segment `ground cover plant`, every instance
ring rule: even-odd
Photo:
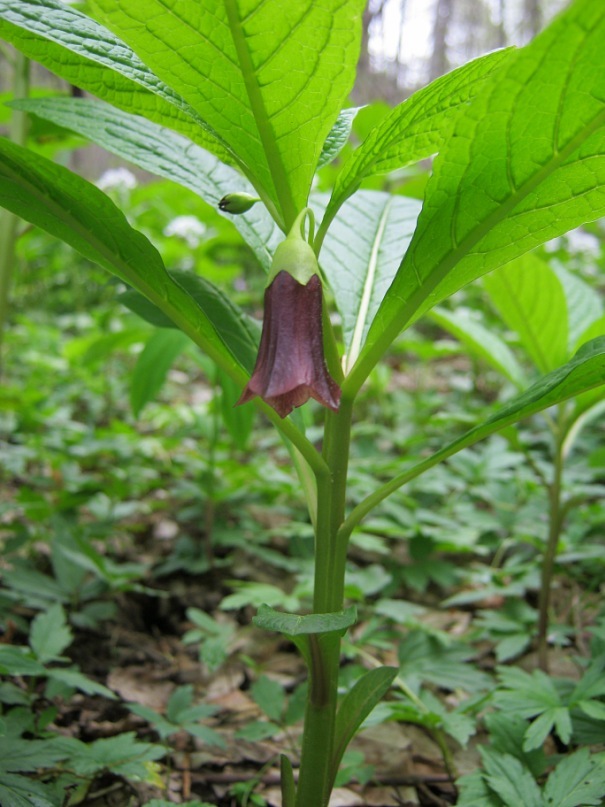
[[[600,0],[578,0],[528,47],[492,53],[442,77],[391,111],[343,161],[329,195],[310,193],[316,170],[336,157],[348,139],[355,112],[342,108],[353,83],[361,30],[362,2],[245,3],[232,0],[203,7],[194,0],[93,0],[90,17],[54,0],[0,0],[0,34],[22,53],[21,65],[31,58],[101,100],[74,98],[18,99],[11,104],[18,117],[29,113],[89,139],[143,168],[182,185],[228,214],[266,272],[263,329],[206,274],[166,268],[159,251],[101,190],[25,145],[22,125],[0,144],[0,205],[60,238],[127,285],[121,301],[153,326],[132,397],[136,413],[154,397],[171,363],[190,341],[202,349],[204,367],[220,394],[232,439],[243,446],[249,438],[251,403],[272,423],[284,441],[306,502],[313,538],[313,586],[310,613],[293,613],[306,598],[304,581],[292,593],[250,582],[222,605],[259,605],[254,624],[285,636],[297,647],[308,668],[308,685],[291,696],[305,707],[301,750],[281,754],[281,800],[286,807],[327,806],[350,741],[392,686],[395,693],[383,706],[389,719],[419,723],[433,735],[454,777],[446,735],[466,743],[485,695],[448,710],[422,682],[439,681],[451,690],[486,691],[487,677],[469,666],[469,648],[415,628],[414,616],[382,602],[382,616],[413,628],[398,648],[397,666],[382,665],[366,652],[369,670],[353,666],[339,703],[341,653],[355,658],[356,642],[342,637],[357,623],[356,608],[344,604],[378,592],[393,579],[372,565],[344,579],[349,545],[363,545],[363,523],[395,493],[391,514],[407,523],[397,492],[448,459],[539,411],[559,406],[549,540],[544,563],[544,591],[548,593],[562,522],[560,493],[564,444],[586,413],[600,407],[605,377],[605,340],[602,314],[592,309],[584,330],[577,301],[548,310],[557,338],[535,362],[539,374],[501,405],[474,412],[470,430],[439,433],[428,454],[417,448],[425,433],[408,435],[415,452],[399,466],[357,479],[349,471],[351,435],[363,437],[364,385],[380,384],[375,369],[395,341],[431,309],[467,284],[605,212],[605,161],[605,11]],[[587,666],[579,683],[554,682],[542,672],[501,671],[481,772],[462,782],[460,804],[597,804],[603,795],[603,757],[587,748],[603,738],[602,636],[596,627]],[[49,696],[80,691],[110,696],[76,668],[56,668],[72,639],[63,607],[70,599],[80,624],[95,624],[99,593],[140,590],[141,565],[112,563],[89,542],[91,525],[77,525],[71,532],[60,526],[52,560],[60,587],[46,583],[47,598],[57,602],[32,622],[28,647],[7,646],[0,657],[5,674],[28,677]],[[42,736],[55,713],[32,719],[34,696],[9,687],[5,723],[6,741],[21,751],[4,762],[6,803],[60,803],[60,791],[106,769],[144,779],[165,749],[125,733],[91,744]],[[212,717],[213,707],[194,703],[192,690],[184,685],[171,696],[165,716],[133,706],[133,713],[148,720],[162,741],[181,731],[220,747],[220,735],[198,720]],[[363,189],[363,181],[436,155],[423,200]],[[288,726],[298,710],[282,703],[275,687],[259,678],[253,696],[265,715],[256,736]],[[228,654],[220,627],[191,609],[189,643],[200,643],[200,656],[212,666]],[[440,573],[422,539],[430,519],[420,512],[408,578],[418,585]],[[209,429],[210,460],[204,467],[210,514],[218,501],[218,432]],[[50,788],[19,775],[31,768],[66,768]],[[23,569],[12,574],[13,591],[34,595],[42,580]],[[542,747],[550,735],[576,752],[561,760],[547,758]],[[546,667],[548,597],[540,606],[540,661]],[[513,610],[507,623],[483,623],[494,635],[528,616]],[[575,289],[559,275],[552,284],[554,299]],[[113,343],[141,339],[139,319]],[[15,240],[14,218],[6,219],[5,255]],[[25,71],[17,71],[16,91],[26,95]],[[311,397],[323,408],[309,416],[305,405]],[[21,740],[38,757],[28,763]],[[523,290],[512,290],[512,300],[523,303]],[[370,633],[367,644],[389,642]],[[517,263],[525,274],[543,270]],[[365,547],[379,547],[367,531]],[[496,295],[508,326],[506,303]]]
[[[562,266],[552,266],[532,254],[497,270],[484,281],[492,301],[538,371],[547,372],[560,364],[560,356],[569,356],[594,333],[603,331],[603,311],[601,303],[590,286],[571,274]],[[548,667],[548,650],[547,643],[550,596],[555,559],[569,510],[586,500],[580,493],[563,499],[563,479],[565,462],[583,425],[604,410],[603,391],[596,390],[580,396],[578,400],[560,404],[546,415],[546,423],[552,433],[553,453],[553,471],[550,480],[536,467],[536,473],[546,488],[549,506],[548,538],[543,560],[540,589],[538,645],[540,665],[546,671]],[[433,316],[438,322],[460,336],[471,351],[485,358],[518,388],[525,386],[523,369],[505,345],[493,331],[488,333],[484,326],[467,311],[434,311]]]

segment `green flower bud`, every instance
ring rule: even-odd
[[[260,201],[260,197],[255,197],[247,193],[241,192],[234,192],[226,195],[219,201],[218,206],[220,210],[232,214],[242,214],[248,211],[256,202]]]

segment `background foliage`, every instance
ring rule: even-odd
[[[253,610],[264,603],[290,612],[310,607],[312,531],[286,449],[261,417],[232,406],[241,390],[178,331],[165,328],[136,296],[66,246],[38,230],[21,227],[16,254],[17,277],[4,355],[1,413],[3,473],[2,527],[0,803],[8,805],[59,805],[68,786],[71,804],[102,802],[110,791],[125,803],[276,803],[270,770],[279,749],[296,745],[304,698],[302,670],[284,642],[248,626]],[[400,668],[396,688],[367,721],[368,742],[345,755],[339,783],[353,804],[352,784],[372,783],[379,803],[502,805],[598,805],[604,796],[605,624],[602,607],[605,458],[601,399],[587,394],[462,452],[394,493],[353,533],[345,596],[359,610],[354,643],[346,644],[341,689],[355,709],[358,672],[385,662]],[[363,501],[376,479],[385,481],[443,447],[443,435],[460,436],[540,375],[555,369],[588,340],[603,333],[603,274],[602,223],[572,232],[467,288],[397,339],[386,364],[374,367],[360,396],[350,476],[350,505]],[[218,198],[224,185],[208,182],[209,157],[192,147],[180,165],[181,185],[119,170],[97,180],[127,215],[107,222],[108,239],[118,226],[144,232],[169,267],[212,281],[249,315],[256,315],[274,231],[268,228],[248,246],[233,225],[192,192],[193,188]],[[396,194],[360,194],[347,203],[361,233],[381,227],[386,245],[394,232],[408,244],[428,170],[405,167],[367,184]],[[33,148],[64,163],[84,141],[67,132],[79,109],[70,98],[64,109],[54,102],[52,124],[38,122],[30,134]],[[555,576],[547,636],[549,673],[534,670],[540,583],[553,512],[557,518]],[[349,355],[358,352],[379,302],[371,300],[362,318],[356,293],[343,307],[343,336]],[[348,284],[337,268],[338,223],[325,239],[325,268],[336,294]],[[160,150],[185,148],[177,134],[166,144],[151,126],[143,133],[157,144],[154,173],[175,173]],[[124,117],[107,106],[105,147],[124,149]],[[416,238],[440,240],[447,223],[428,209]],[[381,735],[404,743],[390,769],[376,763]],[[352,141],[363,139],[369,119],[389,121],[380,107],[367,109],[352,121]],[[137,261],[151,272],[156,254],[139,242],[124,259],[124,273]],[[250,365],[257,325],[245,319],[251,342],[228,342],[231,353]],[[441,176],[437,165],[432,182],[455,183],[461,196],[476,176]],[[319,435],[320,413],[310,407],[301,413],[309,436]],[[398,265],[382,260],[375,289],[386,288]],[[335,166],[326,164],[316,179],[321,191],[332,191]],[[308,168],[289,190],[269,200],[276,205],[312,180]],[[504,83],[485,103],[506,105],[512,89]],[[364,243],[350,241],[351,260],[363,260]],[[571,425],[557,442],[557,417]],[[552,480],[558,466],[562,474],[554,503]],[[265,171],[250,143],[249,164]]]

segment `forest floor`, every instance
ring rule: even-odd
[[[193,687],[196,702],[203,701],[217,711],[203,722],[220,734],[225,747],[208,744],[183,730],[170,736],[166,743],[170,750],[169,763],[158,772],[157,787],[107,774],[93,782],[84,802],[87,807],[117,807],[145,803],[154,798],[179,802],[198,801],[222,807],[263,804],[280,807],[279,754],[286,753],[296,762],[301,723],[259,733],[254,739],[245,739],[246,726],[272,725],[249,691],[259,675],[278,683],[286,693],[293,693],[307,676],[303,661],[287,639],[252,626],[253,608],[243,608],[236,614],[217,608],[231,588],[220,567],[200,575],[172,574],[141,593],[128,592],[116,595],[117,617],[95,630],[79,630],[68,654],[86,675],[110,688],[121,700],[79,694],[63,704],[54,723],[59,733],[89,742],[132,731],[147,742],[159,742],[158,734],[148,721],[128,709],[134,703],[163,715],[171,695],[178,687]],[[364,729],[351,745],[374,770],[369,780],[362,785],[354,779],[335,789],[330,807],[413,807],[426,804],[441,807],[456,803],[456,789],[447,772],[439,746],[424,728],[407,723],[387,722]],[[198,658],[197,645],[185,644],[183,638],[194,626],[185,614],[190,607],[200,609],[216,620],[230,637],[227,656],[214,672]],[[422,598],[422,619],[426,627],[461,637],[468,629],[472,618],[468,610],[431,607],[430,596]],[[465,749],[449,739],[452,761],[458,776],[474,771],[480,762],[477,746],[486,738],[478,734]],[[554,674],[574,675],[574,666],[564,651],[550,656]],[[380,662],[397,665],[397,646],[382,651]],[[250,559],[229,557],[229,570],[245,571]],[[265,568],[262,577],[277,586],[284,586],[284,576],[268,575]],[[482,663],[488,671],[494,664],[487,645]],[[530,670],[536,666],[533,653],[521,663]],[[361,636],[366,627],[362,622],[353,630]],[[452,705],[457,699],[452,692],[447,697]]]

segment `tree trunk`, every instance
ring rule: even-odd
[[[432,41],[433,39],[433,48],[429,66],[429,77],[430,81],[434,80],[448,71],[449,67],[449,62],[447,54],[447,37],[449,25],[452,14],[453,0],[437,0],[434,19]]]
[[[527,41],[535,37],[540,31],[542,27],[542,12],[540,2],[540,0],[524,0],[525,15],[527,36]]]

